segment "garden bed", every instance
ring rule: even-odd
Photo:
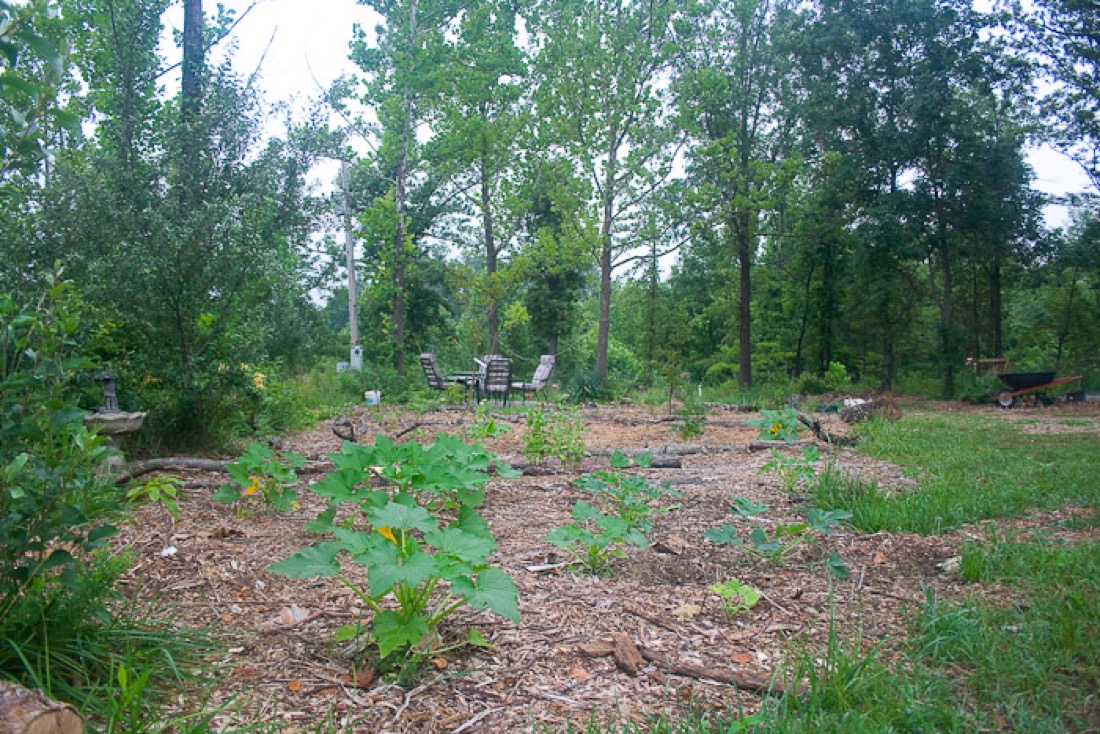
[[[703,539],[704,531],[727,523],[746,530],[800,521],[806,508],[772,473],[759,473],[771,454],[747,449],[758,433],[730,414],[692,441],[710,450],[683,455],[681,469],[630,469],[682,493],[655,522],[648,549],[631,548],[607,579],[569,571],[562,551],[544,540],[551,530],[570,521],[570,506],[585,495],[570,483],[581,473],[609,466],[605,457],[588,457],[580,470],[491,481],[482,511],[499,543],[492,562],[509,573],[519,588],[520,626],[488,612],[463,607],[441,626],[444,645],[459,641],[474,627],[493,645],[492,649],[465,648],[431,657],[420,679],[407,689],[374,678],[349,643],[333,643],[335,630],[360,618],[360,603],[335,579],[290,579],[264,569],[318,539],[303,529],[327,504],[303,488],[320,474],[303,474],[296,511],[280,514],[261,509],[246,517],[209,497],[225,480],[224,473],[188,474],[178,522],[172,523],[163,508],[147,505],[121,538],[137,558],[124,583],[129,595],[155,601],[183,624],[213,629],[227,640],[214,697],[202,706],[226,708],[214,721],[218,726],[268,722],[284,731],[311,730],[329,720],[334,730],[363,732],[562,731],[569,722],[579,729],[591,719],[636,719],[656,712],[674,712],[699,703],[755,711],[764,695],[783,695],[785,662],[794,651],[823,651],[831,626],[864,646],[879,645],[888,658],[904,639],[908,616],[929,592],[955,598],[964,590],[950,563],[964,539],[981,532],[976,527],[937,537],[889,533],[861,534],[842,528],[816,536],[781,562]],[[638,407],[585,409],[585,444],[591,449],[651,449],[682,443],[669,426]],[[430,440],[436,431],[462,432],[474,415],[455,411],[413,416],[363,410],[352,417],[363,443],[423,423],[404,439]],[[896,468],[844,448],[835,457],[837,469],[903,492],[916,486]],[[1072,415],[1045,410],[998,412],[1007,420],[1100,432],[1098,413],[1080,404]],[[710,586],[734,577],[764,594],[753,608],[728,617]],[[340,445],[328,423],[286,442],[317,466]],[[634,675],[606,646],[624,636],[648,656]],[[506,460],[519,462],[521,424],[511,434],[487,440],[485,446]],[[734,495],[769,507],[757,520],[742,520],[728,511]],[[829,577],[823,561],[835,552],[851,572],[845,580]],[[729,681],[775,683],[775,692],[738,692]],[[848,430],[833,416],[818,416],[833,433]],[[1054,513],[1027,522],[1049,524]]]

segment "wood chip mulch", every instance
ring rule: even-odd
[[[803,547],[783,564],[704,540],[705,529],[733,523],[745,538],[754,525],[728,512],[733,495],[769,505],[760,522],[766,528],[799,520],[804,508],[771,473],[759,473],[769,454],[746,449],[758,432],[728,413],[693,441],[712,450],[682,456],[682,469],[636,470],[683,493],[657,521],[649,549],[630,548],[609,579],[570,571],[561,552],[543,540],[554,527],[570,522],[570,505],[585,495],[571,485],[577,470],[491,481],[482,510],[500,545],[493,559],[519,586],[522,623],[518,626],[489,612],[462,608],[441,625],[444,646],[458,642],[474,627],[494,646],[490,649],[462,648],[432,656],[423,677],[409,690],[376,678],[351,643],[333,643],[335,630],[361,619],[362,609],[353,594],[335,579],[292,580],[266,571],[267,566],[318,540],[303,529],[326,505],[304,488],[324,475],[316,472],[302,475],[297,511],[283,515],[264,511],[245,517],[208,498],[227,478],[221,473],[187,473],[180,521],[173,523],[162,507],[146,506],[119,539],[138,559],[123,581],[128,595],[154,602],[183,625],[210,628],[224,639],[213,696],[200,703],[181,698],[183,706],[224,707],[213,721],[217,729],[263,722],[288,731],[407,732],[555,732],[582,729],[591,719],[622,721],[704,705],[754,712],[765,695],[782,695],[803,685],[784,676],[792,654],[822,655],[832,623],[847,638],[891,656],[905,638],[909,616],[930,592],[953,599],[972,592],[950,569],[963,541],[985,532],[977,527],[938,537],[836,530]],[[653,449],[682,443],[666,421],[653,419],[643,408],[586,409],[586,442],[590,449]],[[354,416],[364,443],[380,432],[392,436],[420,422],[404,439],[430,440],[435,431],[459,433],[473,420],[469,411],[409,416],[362,411]],[[844,449],[835,458],[840,469],[904,493],[916,485],[898,469]],[[728,618],[710,585],[734,577],[761,590],[764,598],[751,610]],[[285,443],[318,464],[340,446],[329,421]],[[521,424],[513,434],[486,442],[489,450],[518,463]],[[844,581],[828,578],[822,561],[835,551],[852,572]],[[833,433],[849,430],[834,416],[818,416]],[[607,467],[606,457],[587,458],[581,472]],[[1100,433],[1095,410],[1086,420]]]

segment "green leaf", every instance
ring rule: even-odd
[[[471,628],[467,633],[465,640],[467,644],[483,648],[492,649],[494,646],[486,640],[480,631],[475,628]]]
[[[749,519],[757,516],[767,511],[768,507],[765,503],[758,503],[746,498],[735,496],[732,500],[730,511],[744,518]]]
[[[417,644],[428,632],[427,620],[418,615],[406,621],[401,618],[397,613],[391,610],[385,610],[376,616],[373,625],[373,633],[378,644],[380,656],[384,658],[394,651],[400,648]]]
[[[740,544],[740,539],[736,537],[737,529],[729,525],[723,525],[718,527],[709,529],[703,533],[705,538],[719,545],[736,544]]]
[[[60,429],[70,424],[81,423],[88,412],[82,409],[74,407],[67,407],[56,411],[52,414],[51,423],[55,429]]]
[[[400,529],[405,530],[415,529],[424,532],[429,532],[438,529],[437,521],[425,508],[414,505],[410,507],[397,501],[401,498],[396,498],[384,507],[371,509],[367,514],[371,524],[376,527],[388,527],[392,530]]]
[[[343,625],[337,629],[333,636],[333,641],[338,643],[351,641],[357,639],[364,630],[358,623],[353,625]]]
[[[468,533],[491,538],[492,536],[491,530],[488,524],[474,508],[463,505],[459,509],[457,518],[451,525],[451,527],[457,527]]]
[[[503,460],[497,459],[494,462],[496,476],[499,478],[508,479],[516,478],[522,476],[522,472],[513,468]]]
[[[446,529],[426,534],[423,539],[441,552],[448,554],[472,564],[484,563],[486,559],[497,547],[497,543],[493,538],[467,532],[458,528],[451,527]]]
[[[546,542],[559,547],[566,548],[571,546],[578,541],[583,541],[591,539],[592,533],[576,525],[564,525],[556,528],[549,533],[546,538]]]
[[[634,465],[641,468],[648,468],[652,466],[653,460],[653,456],[652,452],[645,452],[635,455],[633,458]]]
[[[451,584],[452,591],[463,596],[471,606],[477,609],[488,608],[518,624],[520,620],[518,606],[518,590],[511,578],[501,569],[489,568],[477,575],[476,580],[466,577],[455,579]]]
[[[610,457],[609,462],[610,466],[617,469],[621,469],[629,467],[631,464],[631,460],[624,454],[620,450],[616,449]]]
[[[291,556],[267,567],[268,571],[281,575],[293,578],[301,578],[326,577],[335,575],[340,572],[340,564],[335,560],[342,548],[342,544],[337,542],[327,542],[302,549]]]
[[[579,501],[574,504],[572,511],[572,516],[578,522],[584,522],[591,519],[600,518],[603,514],[596,508],[587,502]]]
[[[834,552],[829,555],[825,565],[828,573],[836,578],[843,580],[849,578],[850,574],[849,569],[838,554]]]
[[[328,531],[332,528],[336,513],[338,508],[334,506],[319,514],[315,520],[307,523],[305,527],[308,532],[316,534],[322,534]]]
[[[379,598],[391,590],[395,586],[403,583],[414,588],[433,576],[438,575],[438,564],[433,556],[418,550],[405,557],[401,557],[392,543],[384,542],[355,559],[368,567],[368,586],[372,597]]]
[[[216,492],[211,495],[211,500],[221,502],[226,504],[230,504],[239,500],[241,495],[239,488],[233,485],[227,484],[221,486]]]

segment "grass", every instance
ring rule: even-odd
[[[919,481],[919,489],[895,493],[838,478],[820,485],[814,501],[824,509],[843,508],[853,512],[851,524],[864,531],[939,533],[963,524],[996,517],[1018,517],[1031,508],[1051,509],[1070,503],[1094,506],[1100,498],[1100,484],[1095,473],[1095,436],[1078,434],[1029,435],[995,418],[946,414],[916,414],[895,422],[869,423],[861,450],[870,456],[899,464]]]

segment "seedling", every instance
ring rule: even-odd
[[[488,438],[493,438],[512,433],[513,428],[505,423],[499,422],[489,414],[487,406],[482,405],[477,408],[474,421],[470,428],[468,429],[467,434],[471,439]]]
[[[150,479],[145,482],[137,484],[127,489],[126,494],[127,499],[140,504],[153,503],[158,503],[164,506],[169,512],[174,520],[179,521],[179,510],[177,499],[182,488],[182,480],[176,475],[160,475]]]
[[[605,514],[589,503],[579,501],[572,507],[572,514],[576,523],[555,528],[546,538],[548,542],[571,553],[579,566],[595,576],[609,574],[613,559],[625,557],[623,546],[628,544],[648,548],[648,540],[641,529],[619,516]]]
[[[736,578],[732,578],[727,581],[710,586],[709,589],[719,595],[722,600],[723,609],[727,617],[731,618],[737,614],[751,609],[762,597],[761,592],[752,586],[742,583]]]

